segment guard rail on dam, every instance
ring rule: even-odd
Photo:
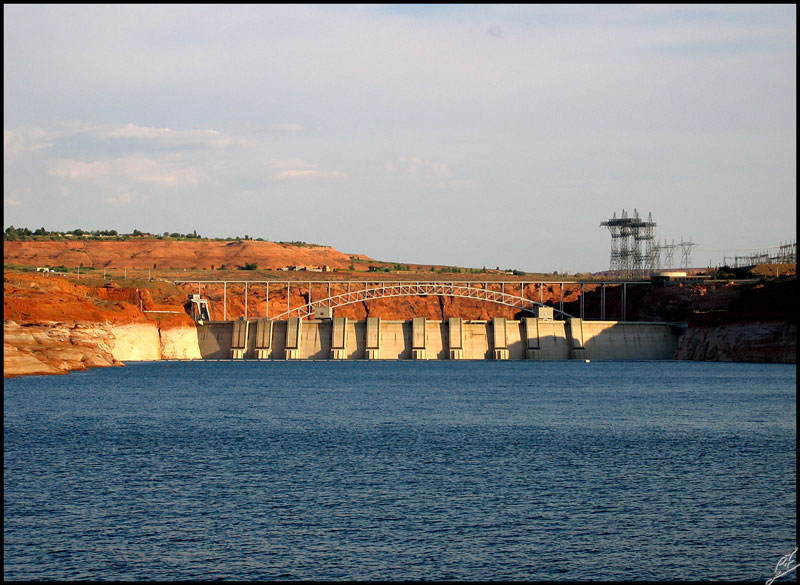
[[[459,318],[432,320],[421,317],[403,321],[372,318],[353,320],[343,317],[320,319],[303,319],[295,317],[286,320],[269,319],[198,322],[198,343],[203,359],[270,359],[305,360],[338,359],[430,360],[524,359],[553,360],[578,359],[609,360],[665,360],[674,358],[685,324],[655,322],[586,321],[578,318],[555,320],[534,317],[512,320],[497,317],[490,320],[467,320]]]

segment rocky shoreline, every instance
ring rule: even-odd
[[[116,326],[100,323],[44,323],[21,325],[13,321],[5,321],[4,326],[4,377],[27,375],[59,374],[96,367],[124,366],[126,361],[145,361],[179,359],[201,359],[194,324],[183,327],[159,328],[156,323],[138,323]]]
[[[796,325],[790,323],[777,321],[737,323],[713,326],[690,326],[681,339],[675,360],[775,363],[796,363],[797,345],[797,332]]]

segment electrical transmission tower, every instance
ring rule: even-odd
[[[674,253],[676,246],[674,239],[673,239],[671,244],[667,244],[665,239],[663,244],[658,244],[658,249],[659,251],[655,265],[660,268],[672,269],[674,265]],[[663,252],[663,262],[661,255]]]
[[[698,244],[691,241],[691,236],[688,241],[684,241],[682,237],[679,245],[681,248],[682,255],[681,256],[681,268],[689,269],[691,266],[691,250],[693,246],[697,246]]]
[[[607,227],[610,231],[612,240],[611,245],[610,270],[618,272],[622,278],[631,278],[644,276],[656,269],[659,255],[658,247],[654,241],[654,230],[656,225],[652,220],[652,215],[648,213],[648,221],[641,220],[635,208],[633,217],[628,217],[627,213],[623,208],[621,217],[617,218],[615,211],[611,219],[601,222],[601,227]]]
[[[780,264],[786,263],[789,264],[796,264],[797,260],[797,246],[796,242],[782,244],[779,246],[777,255],[770,258],[771,263]]]

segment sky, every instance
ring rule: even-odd
[[[656,242],[692,241],[693,266],[720,265],[724,259],[796,241],[796,5],[366,5],[4,5],[4,227],[192,233],[207,237],[245,237],[320,244],[386,261],[568,273],[608,270],[612,235],[600,223],[623,212],[653,218]]]

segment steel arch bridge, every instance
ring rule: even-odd
[[[201,295],[202,287],[223,287],[223,320],[227,320],[227,285],[244,286],[245,310],[244,318],[248,319],[248,288],[266,288],[266,299],[270,298],[270,289],[278,288],[286,291],[286,311],[270,314],[267,301],[266,319],[282,320],[294,317],[302,318],[312,316],[318,308],[333,308],[381,298],[433,296],[471,299],[494,303],[533,313],[535,308],[546,306],[552,308],[554,315],[565,319],[573,316],[563,310],[564,286],[580,286],[582,292],[584,283],[553,281],[394,281],[298,280],[274,280],[264,281],[242,280],[178,280],[170,282],[176,285],[197,285],[197,294]],[[560,287],[562,300],[556,307],[544,304],[541,291],[547,285]],[[299,289],[306,302],[298,306],[290,306],[291,293]],[[538,288],[540,292],[539,301],[529,298],[530,291],[525,288],[531,286]]]
[[[298,317],[302,318],[312,315],[317,308],[333,308],[375,299],[409,296],[431,296],[464,298],[496,303],[532,313],[537,306],[547,306],[542,303],[516,295],[483,287],[474,286],[475,283],[415,282],[381,282],[379,283],[366,283],[364,288],[333,295],[315,301],[310,299],[305,305],[289,309],[272,318],[278,320]],[[567,319],[572,316],[556,307],[552,310]]]
[[[270,303],[267,299],[266,309],[261,316],[252,318],[282,319],[310,316],[320,307],[334,308],[373,299],[408,296],[432,296],[466,298],[501,304],[518,310],[532,312],[537,307],[550,307],[557,318],[563,319],[575,317],[564,311],[565,287],[579,287],[579,319],[587,318],[584,311],[585,286],[600,290],[600,320],[606,320],[606,288],[611,287],[619,288],[621,320],[626,321],[627,288],[632,285],[650,285],[650,281],[546,281],[542,280],[522,281],[496,281],[492,280],[454,281],[315,280],[171,280],[165,281],[180,286],[195,286],[199,300],[204,285],[210,300],[209,287],[218,290],[222,286],[222,300],[218,295],[214,302],[222,301],[223,311],[223,320],[227,320],[227,285],[244,286],[244,318],[248,320],[250,303],[248,296],[248,286],[266,290],[266,299],[270,298],[270,287],[286,290],[286,311],[270,314]],[[550,305],[544,303],[543,292],[546,286],[552,294],[554,285],[559,287],[560,300]],[[298,289],[305,302],[292,308],[290,301],[292,296],[290,292]],[[539,291],[539,301],[532,299],[530,286]],[[334,294],[334,288],[347,291]]]

